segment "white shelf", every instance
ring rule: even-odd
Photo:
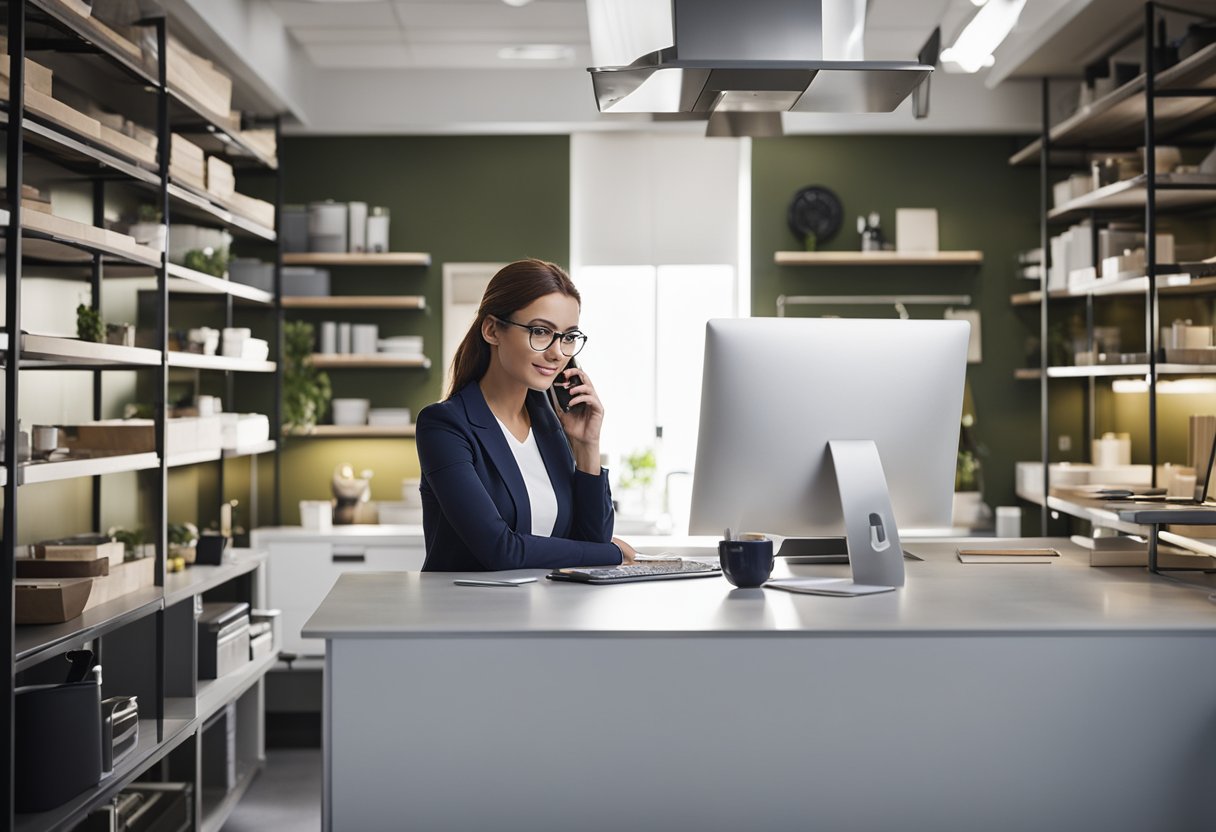
[[[217,277],[193,270],[177,264],[169,263],[167,269],[170,277],[169,286],[170,291],[179,293],[224,294],[252,302],[269,305],[274,303],[273,293],[224,278]]]
[[[226,448],[222,449],[222,455],[225,459],[259,455],[261,454],[274,452],[277,448],[277,444],[275,440],[266,440],[264,442],[232,448]]]
[[[222,456],[219,449],[208,449],[182,453],[169,453],[166,466],[172,468],[181,467],[220,460]]]
[[[795,251],[776,251],[773,261],[778,265],[817,266],[917,266],[940,265],[980,265],[983,261],[983,251],[962,251],[912,252],[883,251],[871,252],[817,251],[813,252]]]
[[[1147,200],[1147,177],[1143,175],[1131,179],[1111,184],[1069,201],[1049,211],[1047,215],[1048,220],[1081,219],[1091,211],[1101,211],[1144,208]],[[1206,174],[1158,174],[1156,178],[1157,185],[1182,184],[1211,186],[1200,189],[1182,190],[1156,190],[1156,202],[1158,209],[1167,209],[1216,205],[1216,175]]]
[[[24,334],[21,341],[21,361],[23,368],[35,369],[62,364],[102,368],[109,367],[115,368],[160,366],[162,354],[156,350],[89,342],[65,337]],[[0,350],[7,350],[9,342],[7,333],[0,333]]]
[[[275,362],[265,361],[261,362],[229,357],[182,352],[170,351],[168,355],[168,367],[206,370],[272,373],[276,370]]]
[[[32,462],[23,464],[21,468],[22,484],[27,485],[84,477],[138,471],[159,467],[159,459],[155,452],[107,456],[84,459],[74,459],[52,462]]]
[[[1127,364],[1120,365],[1053,366],[1048,368],[1047,373],[1050,378],[1132,377],[1145,376],[1149,373],[1149,364]],[[1158,375],[1216,375],[1216,365],[1198,365],[1157,363],[1156,368]]]

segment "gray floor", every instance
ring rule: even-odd
[[[270,749],[267,753],[267,764],[233,812],[221,832],[309,832],[320,829],[322,777],[322,758],[320,749]]]

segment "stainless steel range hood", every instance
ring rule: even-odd
[[[653,113],[806,112],[847,113],[892,111],[928,77],[934,68],[915,62],[849,60],[838,57],[860,52],[860,23],[864,21],[865,0],[672,0],[673,46],[641,56],[627,66],[590,67],[598,108],[603,113]],[[841,31],[852,27],[854,37],[841,39]],[[846,20],[860,8],[861,21]]]

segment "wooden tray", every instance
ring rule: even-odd
[[[66,622],[80,615],[85,609],[95,578],[76,578],[72,579],[17,579],[15,583],[15,624],[53,624]]]

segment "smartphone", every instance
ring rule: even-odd
[[[553,397],[555,406],[562,412],[570,413],[571,409],[570,401],[573,397],[569,390],[568,383],[563,372],[563,373],[550,387]],[[566,366],[566,370],[578,368],[573,359]]]

